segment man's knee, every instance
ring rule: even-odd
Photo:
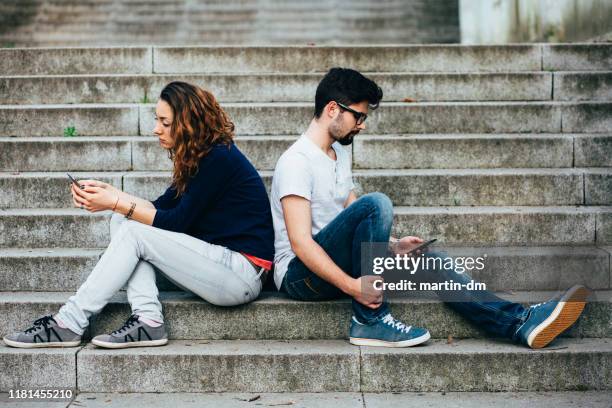
[[[362,204],[372,208],[377,212],[385,224],[391,225],[393,221],[393,205],[389,197],[382,193],[378,192],[374,192],[363,195],[359,199]]]

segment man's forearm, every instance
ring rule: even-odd
[[[341,290],[352,297],[354,291],[353,287],[355,279],[339,268],[319,244],[315,241],[311,240],[300,245],[295,251],[296,255],[308,269],[318,276]]]

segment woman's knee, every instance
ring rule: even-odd
[[[119,224],[117,229],[115,232],[115,236],[120,236],[124,237],[128,236],[133,240],[138,243],[142,241],[143,235],[142,233],[147,225],[141,223],[137,221],[127,219],[126,220],[124,216],[124,221],[121,221],[121,224]]]
[[[113,214],[110,221],[110,232],[111,238],[116,234],[121,226],[127,219],[122,215],[118,213],[113,213]]]

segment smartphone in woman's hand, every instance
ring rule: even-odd
[[[79,185],[77,181],[68,173],[66,173],[71,182],[76,186],[81,189],[84,189],[85,187],[86,186],[80,185]]]

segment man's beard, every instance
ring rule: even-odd
[[[344,146],[347,146],[352,144],[355,135],[359,133],[359,131],[351,131],[343,137],[339,137],[333,134],[334,133],[331,134],[332,138],[340,144]]]

